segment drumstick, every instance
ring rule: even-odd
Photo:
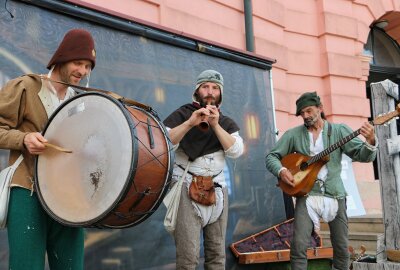
[[[67,153],[72,153],[72,150],[69,150],[58,146],[47,142],[42,143],[47,147],[49,147],[55,149],[55,150]]]

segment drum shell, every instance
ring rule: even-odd
[[[173,166],[173,151],[165,132],[158,131],[152,131],[154,135],[154,145],[160,145],[156,148],[151,149],[150,140],[148,137],[148,129],[147,120],[150,119],[150,126],[163,125],[143,110],[136,107],[126,107],[131,114],[135,116],[133,120],[136,126],[136,135],[143,140],[138,145],[138,161],[135,167],[141,169],[134,169],[134,175],[132,175],[131,184],[123,198],[113,211],[101,221],[101,225],[108,227],[124,227],[138,224],[143,221],[155,211],[161,202],[167,191],[171,179]],[[129,218],[125,221],[120,216],[121,213]],[[168,172],[165,168],[169,168]]]

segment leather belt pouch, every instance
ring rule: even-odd
[[[216,203],[216,197],[214,183],[212,179],[212,176],[199,176],[193,175],[191,185],[190,183],[189,191],[189,195],[192,200],[200,204],[208,206],[212,205]]]

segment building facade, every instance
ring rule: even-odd
[[[264,155],[286,130],[302,122],[295,115],[295,101],[303,91],[317,91],[322,98],[328,120],[346,123],[355,130],[374,115],[370,103],[370,83],[389,79],[397,83],[400,79],[400,55],[398,43],[400,36],[400,0],[152,0],[72,0],[64,1],[42,0],[4,0],[0,13],[0,87],[9,80],[24,73],[46,73],[45,65],[65,32],[71,28],[85,28],[92,32],[96,42],[97,56],[96,68],[91,77],[91,86],[117,92],[121,95],[153,106],[162,120],[180,104],[190,101],[195,76],[203,69],[212,68],[219,70],[226,80],[223,112],[234,117],[241,129],[246,145],[244,156],[236,162],[229,161],[224,171],[228,184],[230,210],[226,245],[283,221],[286,218],[280,190],[275,185],[276,179],[265,170]],[[173,269],[175,257],[173,240],[162,226],[166,208],[160,207],[151,217],[138,226],[122,230],[104,230],[88,229],[85,249],[87,269],[98,269],[109,263],[134,265],[140,269]],[[355,180],[367,214],[381,214],[380,190],[376,165],[353,163]],[[6,231],[1,231],[0,258],[7,258]],[[236,259],[227,251],[227,269],[237,269]],[[0,151],[0,166],[7,164],[7,155]],[[8,260],[1,260],[0,269],[6,269]]]
[[[69,2],[99,10],[135,21],[141,21],[164,27],[183,34],[195,36],[239,50],[247,50],[246,39],[250,36],[254,43],[252,51],[258,55],[277,59],[272,69],[273,94],[276,117],[276,128],[280,135],[289,128],[300,123],[300,119],[295,117],[295,101],[299,95],[305,91],[317,91],[322,98],[328,120],[345,123],[355,129],[372,116],[368,97],[368,87],[369,83],[392,77],[399,66],[398,53],[395,48],[388,55],[393,64],[373,62],[373,55],[366,48],[371,31],[378,28],[380,34],[385,38],[394,42],[394,47],[398,47],[400,15],[400,0],[304,0],[300,1],[266,0],[199,0],[188,2],[184,0],[122,0],[115,2],[104,0],[70,0]],[[378,179],[372,164],[361,164],[353,163],[358,188],[368,214],[380,213],[380,199]],[[245,7],[250,4],[251,28],[245,28],[245,19],[249,14]],[[383,67],[377,71],[372,67]]]

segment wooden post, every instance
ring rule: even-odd
[[[375,131],[379,141],[379,145],[377,159],[378,168],[380,179],[380,185],[383,215],[384,231],[383,247],[385,251],[389,249],[396,250],[400,249],[400,221],[399,217],[400,211],[399,199],[400,193],[400,164],[399,153],[394,151],[397,139],[397,130],[396,121],[392,121],[388,127],[382,126],[376,126]],[[374,117],[394,110],[395,106],[395,99],[398,99],[398,85],[386,79],[385,81],[371,84],[371,98]],[[400,270],[400,264],[386,261],[381,261],[375,264],[359,263],[353,263],[353,270],[359,270],[366,269],[370,270],[387,269]],[[386,256],[377,255],[383,260]]]
[[[379,140],[380,146],[378,150],[378,166],[380,178],[380,182],[383,213],[383,218],[385,229],[385,233],[384,242],[387,249],[400,249],[400,239],[399,198],[400,192],[399,188],[400,180],[400,168],[399,155],[398,153],[391,155],[389,153],[388,140],[389,142],[397,137],[396,121],[393,121],[389,124],[390,128],[382,126],[378,126],[375,128],[377,136]],[[395,106],[395,101],[391,96],[396,93],[398,93],[398,85],[388,80],[385,81],[371,84],[371,95],[374,117],[394,110]]]

